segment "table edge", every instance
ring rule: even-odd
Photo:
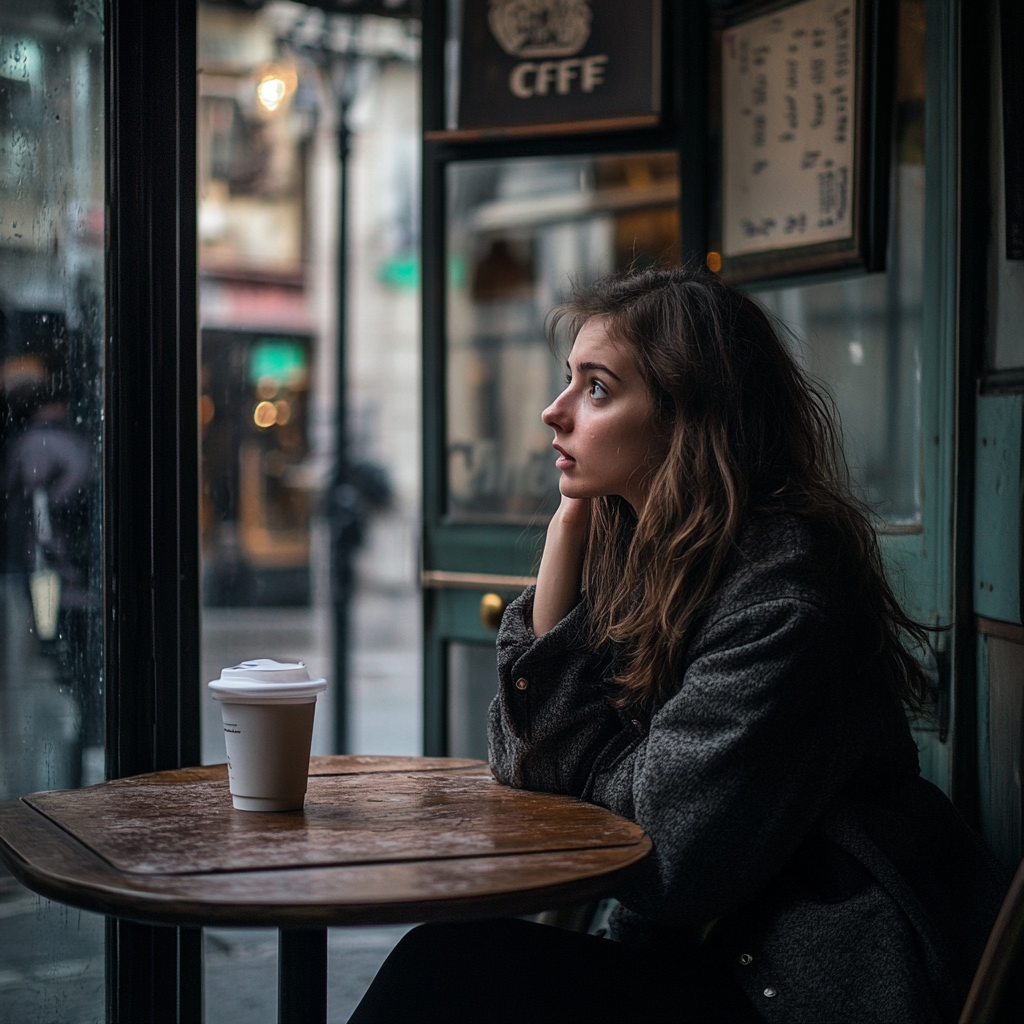
[[[651,839],[645,834],[636,843],[605,848],[609,854],[616,853],[615,864],[570,881],[511,891],[402,901],[386,904],[352,902],[326,905],[284,902],[265,904],[227,900],[212,902],[143,890],[142,881],[156,882],[161,876],[139,877],[122,873],[28,803],[19,800],[0,803],[0,812],[24,816],[21,823],[61,846],[65,860],[70,853],[83,870],[84,877],[32,864],[0,834],[0,858],[19,882],[45,898],[84,910],[148,924],[188,926],[315,927],[355,925],[377,925],[460,920],[533,913],[563,905],[603,897],[622,886],[652,851]],[[443,858],[431,860],[432,865],[465,864],[467,860],[496,861],[510,857],[555,858],[565,850],[526,854],[501,854],[475,858]],[[287,871],[344,871],[348,868],[335,866],[232,873],[252,878],[278,876]],[[379,870],[401,870],[409,861],[374,864]],[[134,881],[141,883],[139,889],[127,884]],[[623,862],[623,851],[631,851]]]

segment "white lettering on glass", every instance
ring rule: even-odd
[[[510,75],[509,82],[510,91],[518,98],[530,98],[533,94],[533,84],[527,80],[527,75],[535,75],[537,68],[535,63],[525,62],[514,67]]]
[[[557,92],[562,95],[570,94],[571,83],[578,75],[581,62],[578,60],[571,59],[559,62],[557,69]]]
[[[583,59],[583,65],[581,87],[583,92],[592,92],[596,86],[603,84],[604,80],[604,72],[608,59],[607,55],[596,55]]]
[[[559,61],[523,62],[514,66],[510,73],[508,82],[511,93],[518,98],[524,99],[551,94],[568,95],[574,91],[574,83],[578,83],[578,90],[584,93],[590,93],[603,84],[608,56],[603,54],[582,58],[571,58]]]
[[[554,81],[557,70],[557,66],[556,62],[546,61],[540,63],[537,68],[535,92],[535,95],[547,95],[549,86]]]

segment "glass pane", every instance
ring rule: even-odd
[[[798,354],[807,368],[829,386],[836,400],[844,431],[846,453],[858,491],[874,507],[888,529],[919,529],[921,519],[920,398],[920,351],[923,313],[925,33],[925,0],[901,0],[898,54],[897,115],[887,272],[843,281],[759,291],[757,297],[792,329]]]
[[[202,707],[204,764],[225,761],[221,713],[205,686],[224,667],[253,656],[305,661],[330,687],[316,709],[313,754],[335,752],[335,620],[340,595],[330,535],[344,532],[352,577],[344,584],[349,602],[348,750],[357,753],[419,754],[421,747],[421,649],[417,553],[419,494],[419,23],[391,18],[340,15],[302,4],[199,4],[198,207],[201,340]],[[276,1020],[276,932],[205,930],[206,1024]],[[330,1020],[346,1020],[381,961],[405,929],[331,930]],[[341,304],[338,296],[339,183],[347,192],[347,288]],[[341,437],[338,397],[338,316],[344,316],[347,430]],[[338,453],[345,449],[356,470],[338,485],[335,477]],[[347,152],[343,179],[338,151]]]
[[[550,449],[550,432],[540,423],[540,412],[563,386],[564,370],[551,355],[545,339],[544,316],[566,295],[573,280],[587,281],[630,266],[679,263],[678,160],[674,153],[476,161],[448,166],[447,428],[448,514],[455,520],[531,522],[554,511],[558,479]]]
[[[332,684],[317,709],[313,752],[334,751],[334,604],[337,594],[330,533],[351,512],[355,590],[352,613],[349,747],[360,752],[413,752],[419,748],[417,553],[419,491],[418,352],[418,22],[327,14],[320,8],[277,4],[254,11],[215,4],[199,4],[198,208],[200,281],[203,609],[203,760],[212,764],[225,758],[219,711],[204,687],[223,667],[248,657],[301,658]],[[339,437],[337,383],[338,361],[339,117],[346,123],[347,256],[346,333],[348,437]],[[357,468],[350,483],[334,488],[336,457],[343,447]]]
[[[448,731],[450,756],[488,760],[488,748],[486,731],[488,708],[497,691],[497,679],[494,644],[486,644],[451,642],[447,648],[448,708]]]
[[[0,799],[12,799],[33,791],[95,783],[103,779],[102,510],[101,452],[104,261],[103,37],[98,5],[38,0],[6,0],[0,10],[0,467],[4,493],[0,558]],[[61,1020],[104,1020],[104,918],[67,909],[30,894],[0,868],[0,1019],[28,1023]]]
[[[990,43],[991,65],[989,75],[990,88],[989,137],[990,227],[988,247],[988,282],[989,306],[987,320],[987,369],[992,371],[1024,369],[1024,333],[1020,328],[1024,315],[1024,261],[1007,258],[1006,153],[1004,149],[1004,123],[1002,53],[1003,42],[999,19],[994,17],[990,22],[994,30]],[[1017,46],[1020,41],[1014,40],[1008,45]]]

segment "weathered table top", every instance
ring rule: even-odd
[[[0,856],[22,883],[48,898],[93,911],[152,923],[297,927],[407,922],[528,913],[609,894],[650,851],[650,840],[636,824],[571,797],[516,790],[497,784],[483,762],[456,759],[341,756],[312,758],[305,810],[281,813],[248,813],[232,808],[224,764],[143,775],[76,790],[44,792],[0,804]]]

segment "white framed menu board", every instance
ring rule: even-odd
[[[877,270],[884,266],[889,160],[888,130],[892,101],[893,28],[879,23],[895,5],[881,0],[793,0],[749,5],[725,15],[716,34],[718,105],[711,123],[717,125],[720,145],[715,246],[708,262],[730,281],[750,281],[849,267]]]

